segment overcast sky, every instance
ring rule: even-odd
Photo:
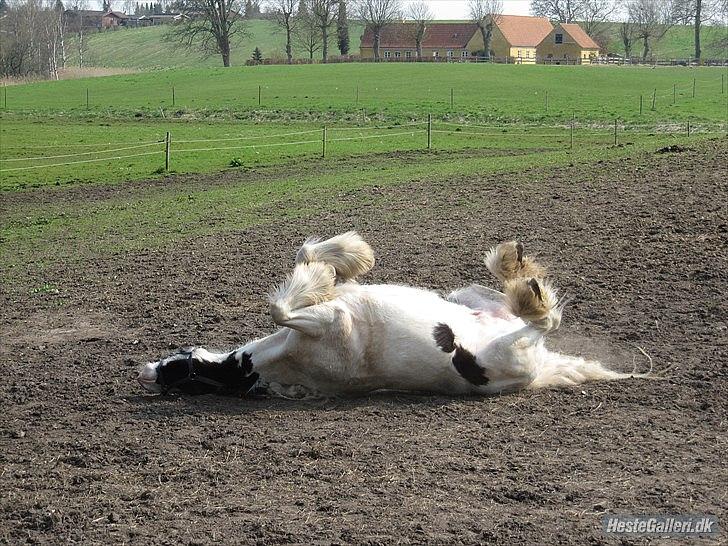
[[[464,0],[427,0],[435,19],[467,19],[467,2]],[[503,0],[503,13],[510,15],[530,15],[529,10],[530,0]]]

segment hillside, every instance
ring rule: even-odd
[[[166,26],[157,26],[95,33],[87,37],[88,50],[85,63],[92,66],[142,69],[220,67],[221,61],[219,56],[203,58],[196,52],[187,50],[165,40],[165,34],[170,28]],[[231,62],[232,66],[241,66],[250,58],[255,47],[259,47],[265,58],[285,58],[285,36],[274,22],[266,20],[252,20],[248,26],[248,36],[238,45],[233,48]],[[350,26],[350,40],[352,52],[358,53],[361,32],[361,26],[353,22]],[[69,48],[69,65],[75,65],[79,62],[73,42]],[[298,58],[306,58],[308,53],[294,44],[294,56]],[[339,54],[334,38],[329,46],[332,55]],[[321,53],[317,53],[314,57],[319,58]]]
[[[164,35],[169,27],[149,27],[136,29],[124,29],[93,34],[87,37],[88,49],[86,56],[86,65],[99,67],[141,69],[216,67],[222,65],[219,56],[203,58],[195,52],[190,52],[165,40]],[[254,48],[259,46],[265,58],[284,58],[284,36],[279,28],[272,21],[264,20],[249,21],[249,34],[242,43],[233,49],[232,58],[233,67],[243,65],[251,56]],[[686,58],[692,56],[693,44],[692,27],[673,27],[655,47],[655,56],[662,58]],[[705,27],[703,34],[703,51],[706,58],[726,58],[728,54],[725,47],[719,47],[717,40],[725,35],[725,28]],[[358,53],[362,27],[357,22],[350,25],[351,53]],[[609,52],[624,53],[618,37],[618,24],[611,24],[613,38],[609,46]],[[69,47],[69,65],[74,66],[78,63],[73,43]],[[307,58],[306,51],[294,45],[294,57]],[[334,42],[331,46],[333,54],[339,54]],[[636,47],[633,54],[639,54],[640,48]]]

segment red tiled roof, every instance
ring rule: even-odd
[[[590,49],[599,49],[599,45],[577,24],[571,23],[561,23],[560,25],[574,40],[580,47]]]
[[[513,46],[535,47],[554,29],[548,18],[525,16],[501,15],[496,18],[496,24],[508,43]]]
[[[478,29],[474,23],[431,23],[426,30],[422,46],[426,48],[464,48]],[[381,33],[380,40],[380,47],[385,48],[406,47],[415,48],[414,23],[394,23],[384,28]],[[361,47],[372,48],[374,43],[374,34],[368,27],[361,39]]]

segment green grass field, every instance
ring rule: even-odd
[[[162,26],[134,29],[126,29],[98,33],[87,36],[88,49],[85,61],[88,66],[145,70],[167,68],[197,68],[222,66],[219,56],[203,58],[193,52],[186,51],[165,40],[164,35],[168,28]],[[232,49],[232,66],[242,66],[250,58],[255,47],[259,47],[265,58],[285,59],[284,36],[274,22],[265,20],[253,20],[248,22],[248,36]],[[654,45],[654,55],[660,59],[691,58],[694,50],[693,41],[693,28],[685,26],[678,26],[670,29],[664,38]],[[718,41],[725,36],[726,28],[706,26],[702,31],[703,52],[704,58],[727,58],[728,52]],[[358,54],[362,28],[360,24],[352,22],[350,26],[350,52]],[[607,51],[620,54],[624,53],[623,46],[618,37],[618,25],[614,24],[609,27],[611,38]],[[79,63],[72,39],[69,48],[69,65],[75,66]],[[307,53],[294,44],[294,57],[307,59]],[[333,41],[331,45],[332,54],[339,54]],[[632,54],[639,55],[642,51],[636,46]],[[320,58],[320,52],[314,58]]]
[[[583,120],[612,120],[616,117],[631,121],[688,120],[719,123],[725,119],[725,93],[724,68],[650,68],[602,66],[485,65],[444,64],[355,64],[245,67],[225,69],[183,69],[86,79],[35,83],[5,88],[7,112],[119,118],[198,118],[205,117],[234,119],[291,121],[295,120],[360,122],[367,117],[389,122],[404,121],[428,116],[455,116],[471,120],[528,121],[565,121],[574,115]],[[651,109],[651,96],[657,90],[655,110]],[[639,115],[639,95],[643,95],[643,115]],[[692,98],[693,78],[696,82],[696,99]],[[677,90],[673,105],[673,85]],[[262,101],[258,106],[259,87]]]
[[[728,80],[723,69],[531,66],[454,64],[342,64],[299,66],[263,66],[225,69],[171,70],[110,77],[35,83],[5,88],[7,104],[0,131],[0,187],[5,190],[94,182],[119,182],[163,175],[165,132],[172,133],[171,172],[211,172],[235,166],[246,168],[280,164],[321,155],[323,125],[327,125],[327,152],[330,157],[359,156],[386,152],[420,150],[426,146],[426,121],[429,113],[434,121],[434,148],[442,150],[477,148],[496,150],[564,150],[570,142],[569,126],[575,118],[575,146],[603,145],[612,141],[611,126],[618,117],[621,131],[636,144],[652,138],[650,130],[684,132],[689,121],[698,132],[724,130],[728,105]],[[653,89],[658,89],[654,111],[650,102]],[[639,94],[643,94],[643,113],[639,114]],[[696,83],[696,97],[692,97],[693,78]],[[258,107],[258,84],[263,94]],[[89,92],[89,109],[84,103]],[[673,84],[677,89],[673,104]]]

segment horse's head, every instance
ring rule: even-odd
[[[176,390],[188,394],[206,394],[224,391],[233,392],[246,392],[258,380],[258,374],[252,372],[252,366],[248,355],[244,353],[238,355],[234,352],[219,360],[211,359],[212,354],[202,349],[180,349],[179,351],[159,361],[147,363],[139,371],[138,380],[145,390],[155,393],[165,393],[171,390]]]

